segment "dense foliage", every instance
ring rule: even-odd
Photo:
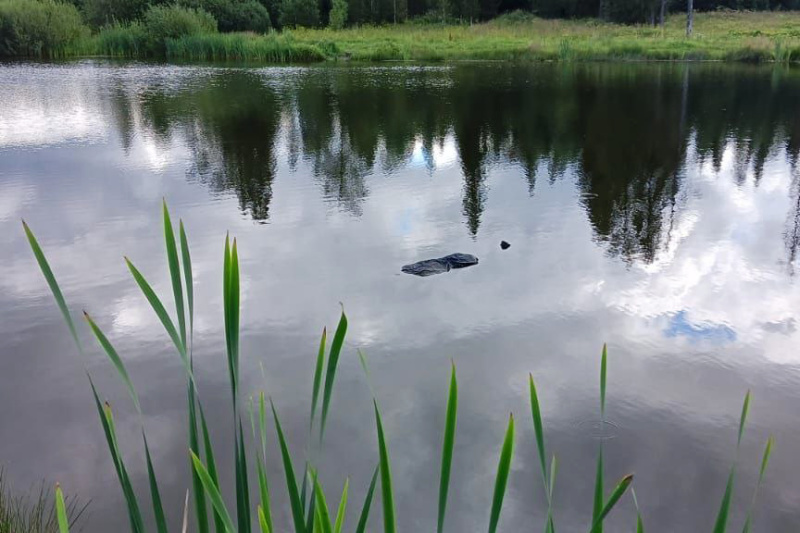
[[[75,6],[50,0],[0,0],[0,56],[57,56],[62,54],[67,46],[83,35],[87,31]]]

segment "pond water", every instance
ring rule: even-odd
[[[126,531],[124,506],[85,375],[88,370],[115,409],[118,431],[134,483],[146,499],[147,483],[138,419],[113,368],[83,328],[87,355],[78,355],[21,231],[23,216],[36,232],[74,313],[89,310],[123,356],[141,398],[146,429],[170,521],[178,529],[188,478],[185,374],[166,334],[125,268],[122,255],[129,256],[173,308],[159,213],[162,197],[186,226],[193,253],[196,303],[195,362],[197,379],[228,490],[232,486],[230,394],[222,322],[222,253],[226,230],[238,238],[242,275],[242,396],[263,390],[275,400],[299,467],[307,448],[331,495],[351,476],[350,531],[378,457],[370,388],[355,351],[364,350],[387,430],[401,531],[431,531],[435,527],[439,461],[451,358],[458,368],[460,405],[447,528],[461,532],[486,530],[498,455],[510,411],[517,420],[516,452],[501,521],[502,531],[538,530],[546,512],[528,400],[528,373],[538,382],[548,448],[560,461],[555,497],[556,524],[561,531],[588,530],[597,447],[604,442],[608,485],[631,471],[648,531],[711,531],[736,449],[736,428],[745,392],[753,391],[749,424],[740,448],[732,527],[739,529],[753,492],[764,443],[773,434],[777,443],[756,512],[755,531],[785,532],[800,529],[800,384],[798,250],[800,238],[800,70],[710,64],[377,66],[294,68],[229,68],[90,62],[0,65],[0,465],[20,491],[45,478],[90,503],[85,531]],[[309,443],[308,417],[316,349],[323,326],[336,327],[341,301],[351,323],[334,391],[324,451]],[[424,278],[400,273],[404,264],[458,252],[476,255],[479,265]],[[289,530],[290,518],[274,432],[269,432],[268,462],[280,532]],[[603,342],[609,346],[607,424],[599,424],[599,365]],[[634,507],[627,495],[609,517],[608,531],[633,531]],[[380,530],[380,505],[374,505],[371,526]]]

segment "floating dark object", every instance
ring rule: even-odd
[[[505,250],[509,248],[510,248],[511,244],[506,241],[502,240],[500,244],[501,249]]]
[[[403,266],[401,270],[405,273],[423,277],[447,272],[453,269],[464,268],[478,264],[478,258],[470,254],[456,253],[440,258],[426,260]]]

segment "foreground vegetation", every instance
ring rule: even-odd
[[[128,258],[124,259],[129,270],[170,337],[183,364],[187,378],[190,456],[196,531],[210,532],[209,503],[216,533],[250,533],[255,522],[262,533],[275,532],[266,464],[267,410],[264,392],[250,400],[249,414],[254,440],[259,446],[253,455],[247,452],[244,435],[242,392],[239,387],[239,317],[240,285],[237,244],[226,237],[223,261],[224,327],[234,421],[234,445],[235,513],[231,512],[220,489],[217,464],[193,370],[192,349],[194,310],[191,258],[183,222],[179,222],[177,238],[165,203],[163,209],[165,243],[175,305],[175,322],[145,278]],[[295,475],[294,462],[275,407],[270,399],[269,404],[279,444],[295,533],[342,533],[350,485],[346,479],[335,515],[330,512],[327,496],[308,457],[299,476]],[[314,369],[309,432],[323,443],[329,410],[332,404],[336,372],[349,325],[343,312],[329,347],[324,328]],[[364,533],[379,479],[384,533],[394,533],[397,529],[389,448],[377,399],[373,398],[378,447],[376,465],[354,532]],[[125,499],[132,533],[152,531],[143,518],[142,503],[137,496],[121,453],[111,405],[101,401],[90,375],[89,378],[99,417]],[[439,486],[437,533],[444,531],[458,413],[458,386],[455,367],[453,363],[446,407]],[[531,417],[547,508],[543,521],[545,533],[555,533],[556,518],[551,511],[558,463],[552,454],[548,470],[544,428],[535,380],[529,375]],[[636,504],[632,475],[623,476],[609,492],[605,478],[603,443],[599,443],[589,533],[602,533],[604,520],[629,489]],[[503,437],[491,505],[487,513],[489,533],[497,532],[514,455],[515,419],[511,414]],[[85,353],[75,323],[49,263],[30,228],[23,222],[28,241],[80,353]],[[88,313],[83,312],[87,325],[123,382],[138,413],[142,413],[136,389],[117,350]],[[157,480],[158,469],[152,462],[144,428],[142,432],[155,531],[167,533],[167,524]],[[736,464],[732,465],[713,531],[719,533],[726,531],[736,476]],[[771,437],[763,454],[758,482],[745,518],[744,533],[749,532],[758,491],[762,484],[772,448]],[[604,346],[600,363],[600,418],[604,421],[608,356]],[[67,511],[60,489],[56,488],[56,506],[60,533],[68,533]],[[249,491],[250,465],[254,456],[259,490],[254,510]],[[750,405],[749,391],[741,411],[736,449],[742,441]],[[182,531],[189,530],[189,500],[187,495]],[[644,521],[637,504],[636,532],[644,532]],[[364,354],[358,353],[368,381],[369,373]]]
[[[17,492],[7,485],[3,470],[0,468],[0,533],[59,533],[59,518],[66,523],[67,528],[75,524],[83,514],[86,509],[87,505],[79,506],[75,499],[65,501],[60,489],[56,487],[55,496],[46,485],[42,484],[36,490],[26,494]],[[68,514],[71,522],[67,518]]]

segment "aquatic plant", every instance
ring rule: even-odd
[[[198,533],[209,532],[208,507],[210,503],[215,533],[250,533],[255,522],[262,533],[274,532],[269,484],[266,472],[266,400],[263,393],[250,401],[250,421],[255,441],[261,445],[255,454],[259,493],[253,510],[248,481],[248,451],[245,445],[239,375],[240,281],[237,240],[225,237],[223,261],[223,318],[234,424],[234,446],[235,514],[230,511],[220,488],[217,465],[193,369],[194,294],[191,256],[183,221],[178,221],[177,236],[165,202],[162,209],[166,254],[175,305],[175,321],[142,273],[125,257],[126,265],[172,342],[186,372],[189,426],[188,458],[191,466],[195,521]],[[329,511],[328,500],[313,464],[307,462],[298,474],[273,400],[268,400],[277,435],[294,533],[342,533],[350,480],[345,480],[334,519]],[[101,401],[91,377],[87,372],[96,407],[123,494],[132,533],[151,531],[143,517],[152,514],[157,533],[167,533],[166,518],[144,426],[142,431],[149,485],[151,513],[142,513],[145,502],[140,502],[134,489],[119,444],[111,404]],[[332,405],[335,379],[348,327],[344,309],[328,350],[327,329],[323,330],[315,363],[309,429],[312,434],[319,405],[319,442],[323,444],[327,419]],[[398,514],[395,506],[388,435],[385,431],[377,398],[371,385],[378,446],[378,460],[354,532],[364,533],[378,479],[380,486],[384,533],[397,532]],[[455,366],[452,362],[443,433],[436,532],[444,531],[458,412],[458,385]],[[636,522],[637,532],[644,532],[643,520],[632,488],[633,474],[624,475],[607,496],[605,492],[603,442],[599,443],[589,533],[602,533],[604,520],[630,488],[637,511]],[[556,533],[553,502],[558,463],[554,454],[547,469],[544,425],[534,376],[529,374],[531,415],[547,508],[544,524],[545,533]],[[488,517],[488,533],[497,532],[514,456],[515,420],[512,412],[503,438]],[[84,350],[69,308],[41,247],[29,227],[23,221],[23,227],[37,261],[81,355]],[[141,409],[136,389],[120,355],[91,316],[83,312],[90,330],[120,377],[141,420]],[[733,464],[713,532],[725,533],[737,469]],[[744,532],[749,532],[758,492],[762,484],[774,442],[769,438],[762,460],[759,478],[746,519]],[[605,421],[608,362],[607,346],[603,346],[600,362],[600,422]],[[68,531],[67,512],[61,491],[57,486],[55,507],[60,533]],[[737,450],[743,435],[752,395],[748,391],[740,417]],[[365,356],[358,352],[368,383],[370,378]],[[182,531],[188,530],[188,493]]]

